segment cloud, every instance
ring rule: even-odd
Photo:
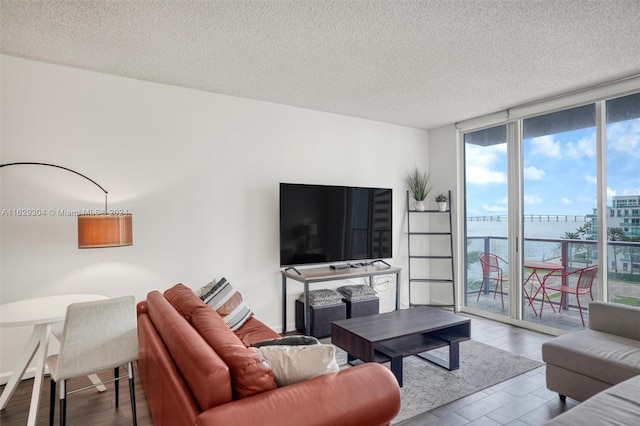
[[[634,189],[624,189],[621,193],[621,195],[625,196],[640,195],[640,188],[636,188]]]
[[[534,205],[541,204],[543,203],[543,199],[537,196],[531,195],[524,195],[523,200],[524,204],[527,205]]]
[[[507,178],[505,172],[492,171],[488,169],[480,167],[468,167],[466,171],[466,177],[467,183],[480,184],[501,184],[506,183]]]
[[[492,205],[487,204],[483,204],[481,210],[486,213],[506,213],[507,211],[508,198],[506,197],[503,198]]]
[[[607,144],[609,148],[622,154],[637,158],[640,158],[640,119],[633,120],[609,124],[607,127]]]
[[[593,176],[585,176],[584,179],[587,182],[593,184],[597,184],[597,177]]]
[[[570,199],[564,198],[562,198],[559,200],[560,204],[565,205],[571,205],[573,204]]]
[[[466,179],[467,183],[476,184],[502,184],[506,183],[506,144],[497,145],[486,147],[480,147],[475,145],[467,144],[465,153],[466,171]]]
[[[583,157],[594,158],[596,153],[596,147],[595,130],[594,132],[585,137],[581,138],[577,143],[569,142],[566,145],[566,152],[567,156],[573,159],[579,159]]]
[[[545,171],[534,166],[529,166],[524,169],[524,178],[530,180],[542,180],[546,174]]]
[[[607,199],[609,200],[616,196],[616,191],[609,187],[607,187]]]
[[[547,157],[556,158],[562,158],[562,155],[560,151],[560,143],[555,141],[554,135],[544,135],[546,136],[536,137],[530,140],[532,154],[542,155]]]
[[[506,206],[492,205],[483,204],[482,209],[484,212],[495,213],[505,213],[507,212],[507,208]]]

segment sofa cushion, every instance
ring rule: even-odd
[[[241,294],[223,277],[219,282],[214,285],[207,293],[201,296],[202,300],[221,315],[232,330],[237,330],[253,315],[250,309],[243,299]]]
[[[615,335],[592,330],[585,330],[562,335],[543,343],[542,348],[543,361],[583,375],[611,384],[616,384],[632,377],[640,374],[640,341],[629,339]]]
[[[245,346],[250,346],[254,343],[265,340],[274,339],[281,337],[279,334],[264,324],[254,316],[250,317],[241,328],[235,331],[236,336],[242,341]]]
[[[613,334],[635,340],[640,341],[640,308],[638,307],[624,305],[615,303],[601,302],[591,302],[589,305],[589,328],[598,331]]]
[[[638,424],[640,417],[640,376],[636,376],[601,392],[588,399],[579,405],[544,424],[550,426],[598,425],[627,425]]]
[[[201,299],[197,297],[193,291],[182,283],[178,283],[164,292],[164,296],[185,319],[190,322],[192,313],[195,309],[206,308],[207,306]]]
[[[154,291],[147,295],[147,312],[164,344],[202,411],[232,401],[232,389],[229,368],[221,358],[187,321],[184,317],[179,314],[161,293]]]
[[[229,367],[231,371],[231,376],[235,399],[248,397],[259,393],[277,388],[269,364],[259,357],[255,348],[247,348],[229,328],[221,316],[211,309],[204,307],[193,311],[191,315],[192,325],[197,331],[220,356]]]
[[[284,346],[280,345],[270,346],[265,346],[257,348],[259,355],[268,361],[271,366],[275,380],[278,386],[284,386],[292,384],[325,374],[339,371],[339,367],[335,358],[335,346],[328,344],[317,344],[319,345],[296,346]]]

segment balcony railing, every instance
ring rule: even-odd
[[[621,303],[640,304],[640,242],[633,242],[608,241],[608,261],[607,270],[609,285],[609,299],[615,296]],[[566,272],[597,264],[597,242],[593,240],[582,240],[551,238],[526,238],[524,246],[525,258],[529,260],[543,261],[561,264]],[[476,286],[468,283],[478,283],[482,278],[482,273],[479,267],[469,268],[477,259],[470,253],[483,251],[494,253],[506,259],[507,255],[507,238],[495,236],[468,236],[467,241],[468,260],[467,267],[468,275],[465,293],[477,294]],[[488,292],[490,286],[485,286],[483,291]]]

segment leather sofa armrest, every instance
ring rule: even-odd
[[[599,302],[591,302],[589,305],[589,328],[594,330],[616,335],[635,340],[640,340],[640,312],[640,308],[615,303]]]
[[[400,390],[396,379],[388,369],[379,364],[368,363],[287,386],[212,408],[199,415],[193,423],[198,426],[224,425],[229,426],[242,426],[259,424],[265,426],[334,426],[338,424],[348,424],[352,426],[375,426],[388,425],[400,410]]]

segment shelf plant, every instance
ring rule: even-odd
[[[430,182],[430,173],[425,170],[420,170],[417,166],[406,176],[406,182],[409,188],[410,193],[415,201],[414,206],[417,210],[425,210],[424,201],[432,189],[432,186]]]
[[[435,198],[435,200],[438,205],[439,212],[440,211],[446,211],[447,209],[447,203],[448,199],[446,195],[442,194],[438,194]]]

